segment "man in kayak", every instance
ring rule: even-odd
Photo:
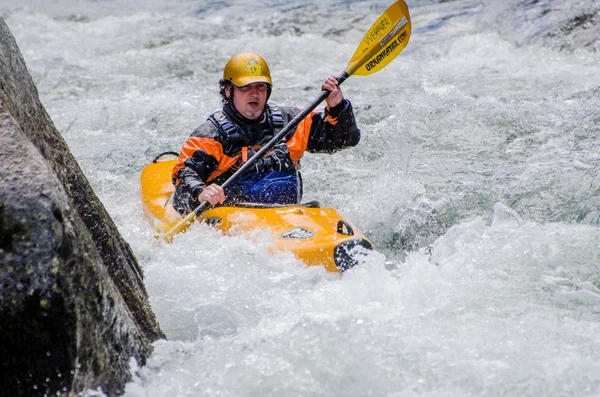
[[[245,202],[295,204],[299,203],[302,192],[299,163],[305,151],[333,153],[341,149],[357,145],[360,139],[360,131],[356,124],[352,105],[343,95],[334,76],[323,82],[322,89],[332,92],[326,99],[326,109],[322,113],[312,112],[280,143],[261,159],[233,184],[224,189],[220,185],[224,182],[291,121],[302,110],[295,107],[280,106],[267,102],[272,90],[272,84],[269,67],[264,59],[257,54],[245,52],[233,56],[226,64],[223,77],[219,82],[223,105],[222,109],[214,113],[193,132],[182,148],[172,174],[172,180],[175,186],[174,207],[181,214],[189,213],[203,201],[214,204]]]

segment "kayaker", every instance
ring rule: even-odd
[[[322,89],[332,91],[327,98],[324,112],[312,112],[286,137],[286,141],[279,144],[244,175],[224,190],[220,185],[225,181],[258,150],[267,143],[302,110],[295,107],[277,105],[268,101],[272,91],[272,82],[268,65],[262,57],[254,53],[245,52],[234,55],[226,64],[222,78],[219,82],[223,105],[222,109],[214,113],[192,133],[188,140],[184,143],[172,173],[172,180],[176,188],[173,203],[175,209],[182,214],[188,213],[204,201],[214,204],[246,202],[296,204],[300,202],[302,191],[299,163],[305,151],[332,153],[344,148],[357,145],[360,139],[360,131],[356,124],[352,106],[343,96],[335,77],[330,77],[322,84]]]

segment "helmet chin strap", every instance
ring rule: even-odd
[[[270,97],[272,92],[272,88],[270,84],[267,84],[267,95],[266,99],[267,103]]]
[[[229,92],[228,103],[229,107],[233,110],[236,115],[237,116],[243,120],[244,119],[245,119],[241,114],[236,108],[234,102],[234,85],[230,80],[229,85]]]

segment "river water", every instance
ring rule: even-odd
[[[274,83],[273,102],[303,106],[316,97],[321,81],[342,71],[365,33],[390,1],[324,0],[320,2],[271,0],[258,7],[252,0],[204,1],[1,0],[0,11],[15,36],[47,110],[143,267],[151,304],[169,340],[156,341],[154,353],[142,369],[132,363],[133,379],[127,386],[125,396],[600,396],[600,151],[600,53],[582,49],[563,51],[546,34],[565,20],[599,9],[597,1],[408,1],[414,29],[408,47],[386,69],[367,77],[350,77],[342,89],[353,104],[364,136],[359,146],[332,155],[306,155],[303,161],[304,198],[337,208],[371,238],[378,250],[342,276],[305,266],[287,253],[269,254],[269,238],[257,232],[254,243],[240,237],[225,237],[206,226],[196,226],[169,245],[156,245],[151,228],[141,213],[138,178],[142,167],[163,151],[179,149],[192,130],[219,106],[217,82],[227,59],[235,52],[250,50],[261,53],[271,66]]]

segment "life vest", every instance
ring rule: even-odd
[[[246,202],[276,204],[294,204],[299,202],[301,198],[301,187],[298,172],[294,174],[276,171],[254,173],[240,177],[232,186],[226,189],[226,196],[237,202]],[[231,121],[225,112],[220,110],[209,116],[217,124],[225,142],[238,144],[247,136],[241,128]],[[272,136],[277,135],[285,126],[285,120],[279,107],[275,104],[269,102],[268,122],[272,131]],[[242,155],[240,160],[242,164],[248,161],[248,146],[241,146]]]
[[[216,123],[225,141],[230,142],[239,142],[241,139],[235,136],[237,135],[243,137],[246,135],[241,129],[241,128],[231,121],[224,111],[218,110],[208,118],[211,119]],[[285,125],[285,121],[280,109],[275,103],[268,103],[267,105],[270,110],[267,120],[270,126],[274,136],[282,130]]]

